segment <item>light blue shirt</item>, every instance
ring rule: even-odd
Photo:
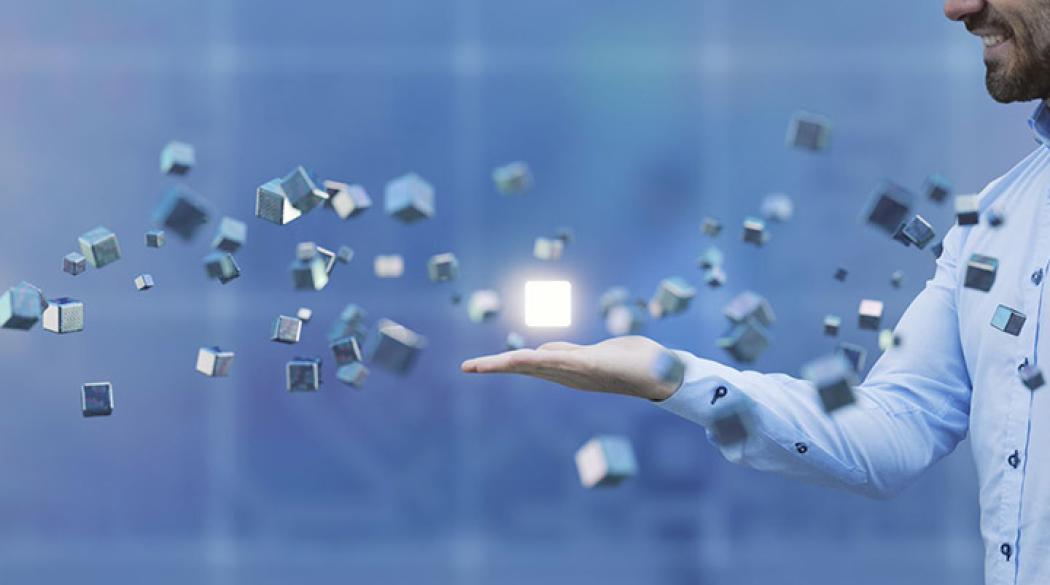
[[[707,436],[730,461],[876,497],[890,497],[912,482],[921,472],[953,450],[969,430],[980,484],[981,530],[985,545],[985,569],[987,585],[1050,584],[1050,384],[1032,392],[1024,385],[1017,370],[1027,360],[1043,368],[1050,382],[1050,347],[1040,341],[1050,248],[1050,146],[1050,109],[1044,101],[1029,121],[1041,145],[1018,165],[981,192],[981,222],[974,226],[954,226],[946,235],[935,273],[901,318],[895,330],[903,344],[884,353],[855,392],[857,403],[826,415],[811,383],[784,375],[739,370],[679,351],[687,369],[683,385],[659,406],[708,428],[720,414],[742,406],[749,412],[750,432],[745,441],[723,446],[710,430]],[[976,253],[1000,260],[994,285],[988,293],[963,286],[969,257]],[[999,304],[1014,309],[1027,318],[1016,337],[992,326],[990,322]],[[1002,227],[991,227],[984,216],[992,205],[1006,217]]]

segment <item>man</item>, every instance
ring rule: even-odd
[[[719,414],[743,406],[750,412],[751,431],[742,443],[722,444],[713,432],[707,435],[729,460],[878,497],[891,497],[955,447],[969,429],[980,482],[981,530],[986,546],[986,583],[991,584],[1049,584],[1050,575],[1050,386],[1030,391],[1018,373],[1022,365],[1050,364],[1050,350],[1040,337],[1044,290],[1050,256],[1050,147],[1043,145],[981,193],[982,220],[978,225],[953,227],[946,236],[935,274],[902,317],[896,329],[904,346],[884,354],[855,392],[857,403],[827,416],[811,383],[782,375],[742,371],[676,350],[686,367],[683,379],[666,382],[653,373],[651,365],[664,348],[654,341],[638,336],[614,338],[589,346],[560,342],[468,360],[461,367],[466,372],[527,374],[578,389],[626,394],[651,400],[670,411],[708,428]],[[944,13],[983,40],[987,90],[1000,103],[1050,98],[1050,0],[947,0]],[[999,259],[995,282],[988,292],[964,287],[968,259],[975,253]],[[1043,101],[1029,121],[1039,142],[1050,144],[1050,108]],[[985,215],[992,202],[1004,213],[1009,229],[995,229]],[[1008,316],[1015,312],[1011,326],[991,322],[996,312]]]

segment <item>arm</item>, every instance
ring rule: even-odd
[[[743,406],[750,410],[751,432],[743,443],[721,446],[710,432],[709,436],[729,460],[823,484],[841,487],[876,497],[888,497],[898,492],[922,471],[951,451],[967,432],[970,382],[962,355],[955,302],[960,230],[950,230],[935,275],[906,311],[895,331],[903,338],[903,346],[883,354],[862,385],[855,390],[857,403],[830,415],[824,413],[811,383],[783,375],[742,371],[680,351],[676,352],[687,367],[681,385],[656,380],[649,368],[662,346],[642,337],[614,338],[589,347],[557,342],[532,350],[521,350],[464,361],[463,371],[480,373],[509,372],[535,376],[580,389],[628,394],[656,400],[661,407],[707,427],[722,411]],[[715,390],[723,385],[728,391],[712,405]]]

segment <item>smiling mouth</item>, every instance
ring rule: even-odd
[[[983,44],[985,48],[995,47],[1000,45],[1004,43],[1010,39],[1010,37],[1006,35],[983,35],[979,38],[981,38]]]

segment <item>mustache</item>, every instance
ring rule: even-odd
[[[987,30],[989,29],[1007,32],[1013,30],[1004,17],[994,9],[987,5],[986,8],[979,13],[966,18],[964,24],[968,31],[972,33],[977,30]]]

